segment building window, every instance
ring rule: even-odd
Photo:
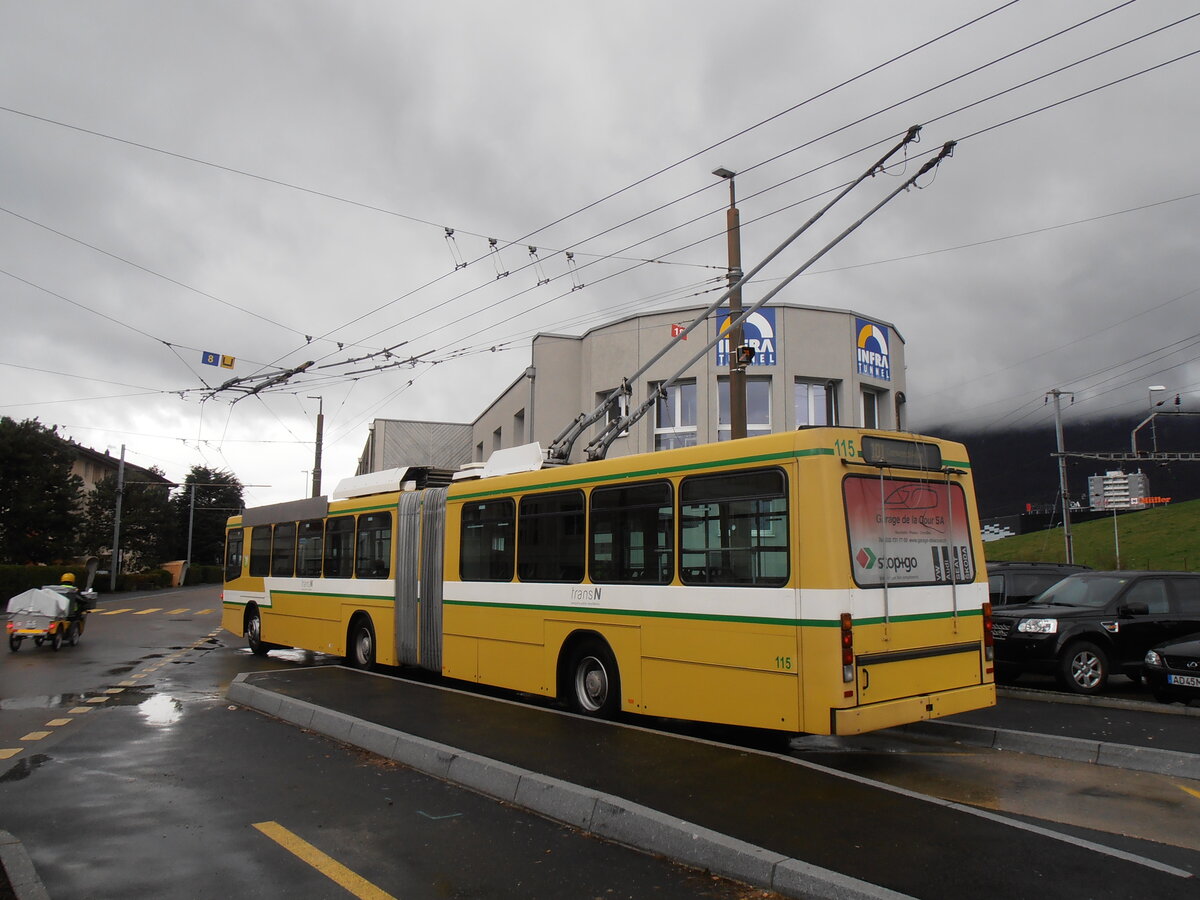
[[[513,433],[512,438],[514,446],[519,446],[525,442],[525,412],[523,408],[515,414],[513,418]]]
[[[862,428],[880,428],[879,420],[880,394],[872,390],[864,388],[862,392]]]
[[[627,394],[621,393],[617,398],[615,402],[607,407],[606,414],[605,426],[614,424],[629,413],[629,398]],[[596,406],[605,402],[615,389],[610,389],[596,394]],[[628,429],[619,432],[618,438],[628,436]]]
[[[697,394],[695,381],[678,382],[666,389],[665,396],[658,397],[656,408],[655,433],[655,450],[671,449],[681,447],[695,446],[697,442]],[[653,383],[650,390],[657,392],[661,383]]]
[[[795,384],[794,405],[797,428],[811,426],[838,425],[836,398],[836,386],[834,382],[829,382],[797,379]]]
[[[770,398],[770,376],[751,376],[745,378],[746,388],[746,436],[753,436],[771,433]],[[719,408],[718,441],[729,440],[731,433],[729,399],[729,376],[718,376]]]
[[[494,452],[502,449],[502,428],[496,428],[493,433],[492,446],[492,451]]]
[[[484,462],[484,445],[482,441],[476,444],[474,457],[476,462]]]

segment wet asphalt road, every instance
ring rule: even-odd
[[[227,703],[223,694],[236,673],[337,662],[293,650],[256,659],[219,627],[218,590],[201,588],[105,600],[77,648],[32,648],[0,655],[0,827],[23,839],[53,897],[338,897],[350,894],[268,834],[294,836],[394,897],[763,897],[763,892],[705,876],[592,838]],[[1200,873],[1194,823],[1200,810],[1200,784],[1026,756],[924,744],[882,734],[824,745],[818,740],[796,754],[821,765],[1043,825]],[[787,753],[780,734],[674,723],[675,731]],[[1050,702],[1023,714],[1041,719],[1045,734],[1070,710]],[[1200,725],[1194,718],[1166,723],[1186,740]],[[997,847],[996,865],[1014,864]]]
[[[52,898],[351,897],[321,867],[341,878],[356,876],[395,898],[570,897],[744,898],[768,895],[605,842],[227,703],[222,694],[237,672],[294,666],[303,653],[258,660],[219,632],[217,588],[196,589],[103,601],[78,648],[25,647],[0,658],[0,751],[20,751],[0,761],[0,827],[22,840]],[[326,856],[310,864],[297,856],[308,845]]]

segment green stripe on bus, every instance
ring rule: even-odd
[[[585,616],[598,615],[675,619],[691,621],[706,621],[772,625],[788,627],[819,627],[840,628],[840,619],[798,619],[763,617],[731,616],[709,614],[640,610],[625,610],[619,609],[528,604],[511,604],[488,602],[452,600],[446,599],[443,605],[471,608],[518,610],[562,613],[566,612]],[[948,619],[954,617],[951,611],[890,617],[889,622],[894,623]],[[884,624],[884,617],[853,620],[856,626]],[[958,612],[959,617],[980,616],[982,611],[975,609]]]

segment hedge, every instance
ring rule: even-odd
[[[67,572],[74,573],[77,587],[82,588],[86,583],[86,571],[83,567],[66,566],[0,565],[0,602],[6,603],[7,599],[28,589],[60,583],[62,575]],[[164,570],[158,569],[140,573],[128,573],[117,577],[116,591],[133,591],[162,588],[171,585],[171,575]],[[108,592],[110,584],[110,576],[97,574],[93,582],[93,588],[99,592]],[[220,572],[220,567],[202,567],[215,569]]]

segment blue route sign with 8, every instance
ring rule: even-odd
[[[202,364],[231,369],[235,366],[235,358],[231,356],[226,356],[210,351],[202,351],[202,356],[201,360]]]

